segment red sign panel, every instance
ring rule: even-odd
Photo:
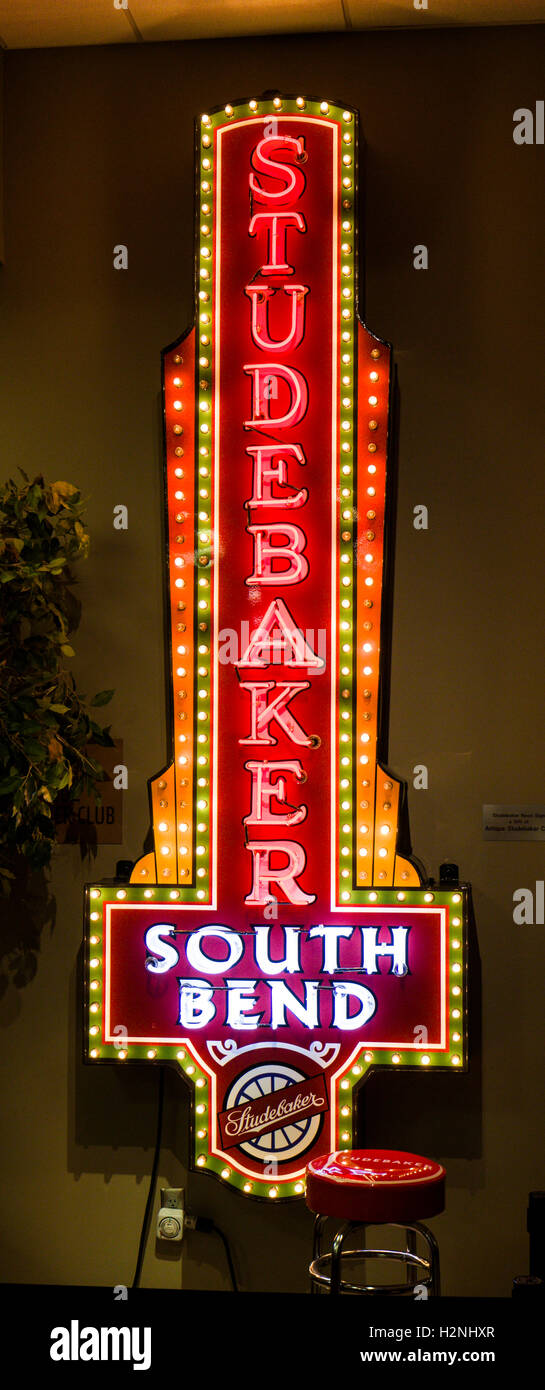
[[[439,891],[425,884],[401,836],[403,787],[386,763],[384,621],[390,349],[357,318],[357,115],[329,104],[278,98],[242,104],[202,118],[200,130],[196,325],[164,354],[165,444],[171,668],[171,758],[151,784],[154,849],[138,861],[126,889],[97,885],[88,891],[90,1059],[177,1060],[194,1089],[194,1162],[255,1196],[297,1196],[311,1156],[352,1144],[352,1092],[371,1065],[463,1066],[465,890]]]

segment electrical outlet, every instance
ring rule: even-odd
[[[182,1210],[184,1209],[184,1188],[169,1188],[161,1188],[161,1206],[168,1208]]]
[[[183,1238],[184,1226],[184,1188],[163,1188],[161,1192],[161,1206],[157,1216],[156,1233],[158,1239],[181,1243]]]

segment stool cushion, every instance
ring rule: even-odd
[[[445,1169],[436,1161],[403,1151],[372,1149],[335,1152],[321,1155],[307,1165],[306,1204],[315,1213],[365,1223],[409,1223],[422,1220],[443,1211],[444,1205]]]

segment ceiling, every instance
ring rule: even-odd
[[[458,25],[497,25],[545,23],[545,0],[0,0],[0,44],[9,49],[148,42],[239,36],[399,27],[412,29]]]

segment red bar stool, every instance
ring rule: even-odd
[[[312,1293],[320,1292],[410,1296],[418,1283],[436,1297],[440,1294],[439,1251],[434,1235],[421,1221],[442,1212],[445,1201],[445,1169],[436,1161],[404,1151],[371,1149],[345,1151],[321,1155],[307,1165],[306,1204],[315,1214],[313,1259],[309,1269]],[[407,1277],[403,1283],[379,1285],[351,1282],[344,1276],[352,1263],[369,1259],[376,1260],[389,1259],[404,1264]],[[381,1225],[405,1232],[406,1249],[370,1248],[342,1250],[349,1233],[367,1226]],[[330,1218],[341,1219],[330,1250],[322,1252],[322,1239],[325,1223]],[[425,1255],[417,1254],[419,1237],[425,1248]]]

